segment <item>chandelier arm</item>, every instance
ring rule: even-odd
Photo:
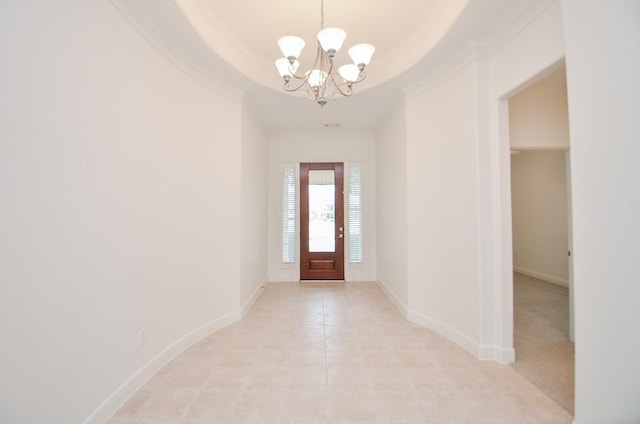
[[[302,80],[306,82],[308,80],[308,76],[307,75],[303,75],[291,74],[290,77],[297,80]]]
[[[351,84],[346,83],[348,84],[344,84],[341,86],[337,86],[336,89],[342,96],[348,97],[352,95],[353,93],[353,89],[351,85]]]
[[[296,77],[294,79],[290,79],[284,83],[283,88],[285,91],[292,92],[299,90],[308,83],[307,78],[294,75],[292,76]],[[299,84],[293,85],[292,83],[295,82],[299,82]]]
[[[322,56],[324,57],[326,66],[328,66],[327,75],[327,80],[328,80],[330,76],[332,80],[334,80],[336,73],[334,73],[334,60],[332,56],[331,56],[327,53],[326,53]],[[326,82],[324,83],[325,87],[327,86]]]
[[[345,80],[340,76],[333,74],[332,77],[332,82],[335,88],[335,91],[339,92],[342,95],[346,97],[350,96],[353,92],[352,87],[352,83]]]
[[[353,84],[356,84],[361,82],[366,79],[366,73],[363,71],[362,71],[358,74],[358,78],[354,81],[353,80]]]

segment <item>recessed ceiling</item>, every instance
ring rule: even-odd
[[[321,28],[321,0],[178,0],[181,9],[206,42],[231,65],[251,79],[268,87],[279,89],[282,83],[273,62],[282,55],[277,45],[277,40],[284,35],[297,35],[305,39],[306,45],[300,58],[301,70],[310,69],[316,52],[316,34]],[[365,42],[373,44],[376,48],[365,87],[370,87],[385,81],[406,70],[422,58],[448,30],[466,5],[467,0],[395,0],[391,2],[373,2],[369,0],[324,0],[324,27],[337,26],[348,33],[343,48],[336,56],[336,66],[351,62],[346,51],[351,45]]]
[[[324,27],[335,26],[343,28],[348,34],[343,48],[336,56],[336,66],[349,62],[347,51],[351,45],[366,41],[377,47],[372,62],[367,68],[367,79],[354,87],[354,96],[333,98],[323,109],[311,101],[290,95],[282,90],[282,80],[273,63],[281,54],[276,42],[282,35],[299,35],[308,43],[300,59],[302,71],[311,67],[316,49],[315,36],[320,27],[320,0],[109,0],[156,48],[181,69],[212,89],[243,96],[253,108],[266,129],[273,131],[337,131],[336,127],[325,127],[325,123],[340,123],[339,131],[373,131],[403,99],[403,89],[438,74],[440,70],[471,51],[470,46],[483,46],[500,25],[511,23],[510,19],[531,5],[552,0],[397,0],[385,2],[366,0],[324,0]]]

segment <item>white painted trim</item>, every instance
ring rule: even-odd
[[[371,131],[343,131],[339,132],[313,131],[297,131],[280,132],[276,131],[269,134],[269,142],[274,144],[277,147],[285,142],[285,147],[278,149],[280,153],[285,152],[289,153],[286,148],[289,147],[286,143],[293,143],[294,146],[298,146],[302,143],[327,142],[328,140],[336,142],[347,142],[351,145],[346,147],[352,152],[362,156],[361,150],[355,152],[350,146],[366,145],[371,143],[371,140],[375,140],[375,132]],[[313,153],[327,153],[325,149],[313,149]],[[333,158],[338,157],[340,158],[345,155],[333,153],[328,154]],[[290,154],[294,160],[298,159],[300,155],[296,152]],[[282,157],[286,159],[285,155],[279,154],[278,157]]]
[[[487,351],[482,351],[481,346],[474,340],[467,335],[434,318],[410,310],[408,313],[408,320],[412,322],[423,326],[437,332],[451,341],[457,344],[478,358],[482,359],[481,354],[485,355]]]
[[[103,424],[143,385],[165,365],[183,351],[205,337],[230,325],[240,320],[240,312],[238,311],[226,315],[204,325],[181,337],[162,351],[141,368],[126,381],[101,404],[84,422],[84,424]]]
[[[502,364],[507,364],[515,362],[515,349],[511,348],[503,349],[498,346],[486,346],[480,345],[478,359],[483,360],[490,360],[495,361]]]
[[[437,332],[446,338],[457,344],[481,360],[491,360],[505,364],[515,362],[515,351],[513,348],[503,349],[497,346],[487,346],[481,345],[466,335],[437,320],[409,310],[408,306],[403,303],[394,292],[387,287],[382,281],[378,280],[377,284],[407,320]]]
[[[408,317],[409,313],[407,305],[405,305],[397,295],[384,284],[384,282],[377,280],[376,282],[378,286],[382,289],[387,296],[398,309],[402,314],[405,318],[409,319]]]
[[[492,56],[498,53],[524,30],[550,7],[556,3],[556,0],[537,0],[530,2],[522,2],[514,7],[515,11],[513,14],[500,22],[497,27],[489,37],[487,43],[490,47],[490,53]]]
[[[497,355],[496,357],[496,361],[503,364],[507,364],[515,362],[516,354],[515,349],[511,348],[505,349],[500,349],[499,347],[495,347]]]
[[[563,151],[570,149],[570,141],[568,137],[552,136],[515,136],[510,138],[510,146],[512,150],[559,150]]]
[[[574,281],[573,254],[573,205],[572,182],[572,169],[570,151],[565,152],[567,198],[568,246],[568,266],[569,303],[570,313],[570,330],[569,332],[571,341],[575,342],[575,306]]]
[[[258,286],[246,301],[244,302],[240,312],[241,319],[245,317],[250,310],[258,299],[262,293],[267,283],[263,283]]]
[[[213,91],[232,100],[239,100],[246,91],[230,84],[194,61],[190,56],[183,51],[184,49],[173,40],[170,40],[157,23],[158,17],[154,20],[142,4],[133,0],[108,0],[112,5],[147,42],[176,67],[187,75]],[[182,6],[176,2],[176,7],[183,11]],[[202,37],[196,30],[196,37]]]
[[[272,133],[269,137],[269,221],[271,225],[269,229],[268,256],[268,280],[296,282],[300,281],[300,257],[299,164],[303,162],[344,162],[346,176],[350,163],[356,162],[362,165],[363,237],[363,262],[356,264],[347,263],[348,253],[345,248],[345,281],[371,281],[375,279],[376,266],[375,201],[375,138],[373,132],[360,132],[355,131],[337,133],[315,132],[300,132]],[[281,262],[280,254],[281,250],[282,208],[282,191],[280,175],[282,165],[288,163],[296,164],[296,255],[295,264],[285,264]]]
[[[466,49],[461,49],[457,54],[452,55],[451,59],[445,62],[432,72],[416,82],[404,88],[405,99],[410,99],[417,96],[420,96],[431,91],[455,75],[461,72],[474,61],[475,57],[473,47],[469,44]]]
[[[440,321],[422,314],[413,311],[409,311],[408,316],[408,320],[412,322],[435,331],[458,345],[472,354],[480,360],[490,360],[505,364],[510,363],[515,361],[515,350],[511,348],[507,349],[502,349],[497,346],[491,346],[481,345],[467,335],[447,325]]]
[[[509,135],[509,120],[508,101],[504,100],[493,101],[492,122],[492,154],[491,162],[494,164],[491,177],[492,205],[492,226],[495,233],[493,253],[493,272],[496,280],[494,288],[494,304],[493,323],[495,330],[496,344],[503,349],[513,349],[513,326],[514,322],[513,309],[513,273],[512,244],[511,181]]]
[[[511,348],[504,349],[497,346],[493,346],[479,345],[478,355],[478,359],[483,360],[490,360],[495,361],[502,364],[507,364],[515,362],[515,349]]]
[[[569,281],[565,279],[553,276],[532,270],[520,267],[514,266],[513,271],[518,273],[535,278],[557,285],[564,287],[569,287]]]

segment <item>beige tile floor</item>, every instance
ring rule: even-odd
[[[574,413],[574,343],[569,340],[569,296],[567,288],[552,284],[538,279],[515,273],[514,278],[514,343],[516,350],[516,362],[511,366],[569,412]]]
[[[324,424],[369,423],[375,424],[442,423],[572,423],[571,415],[509,366],[479,360],[437,334],[405,320],[375,283],[269,284],[245,319],[204,339],[175,358],[135,394],[110,420],[108,424],[213,423],[269,423]]]

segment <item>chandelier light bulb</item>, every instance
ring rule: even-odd
[[[285,36],[278,39],[278,44],[285,58],[292,62],[300,56],[301,52],[305,45],[305,41],[301,38],[296,36]]]
[[[346,32],[340,28],[332,27],[322,29],[317,35],[317,38],[321,45],[323,49],[331,54],[331,52],[335,53],[335,52],[339,51],[346,37]]]

